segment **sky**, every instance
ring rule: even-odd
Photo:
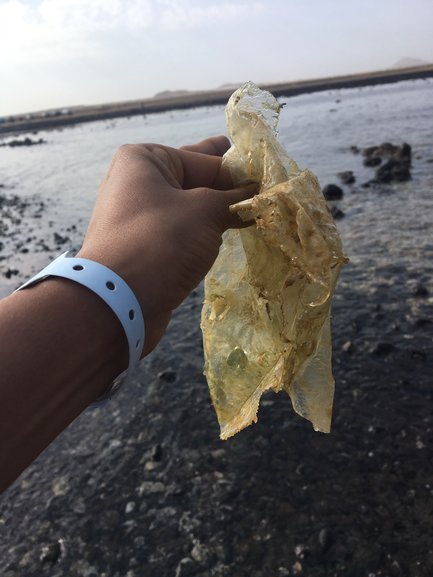
[[[390,68],[402,57],[412,57],[433,63],[433,0],[56,0],[0,0],[0,116],[61,107],[146,98],[166,90],[204,90],[251,80],[262,84],[345,74]]]

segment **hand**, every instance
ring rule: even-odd
[[[139,300],[145,321],[146,335],[144,354],[148,354],[158,343],[170,319],[172,312],[204,277],[217,257],[222,234],[228,228],[246,226],[239,218],[228,211],[230,205],[251,197],[257,191],[254,185],[233,189],[229,171],[222,167],[222,156],[231,145],[226,137],[214,137],[192,146],[176,149],[155,144],[125,145],[118,150],[104,179],[82,248],[77,256],[94,260],[111,268],[127,282]]]

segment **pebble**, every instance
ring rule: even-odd
[[[193,547],[191,551],[191,555],[192,559],[198,562],[205,562],[209,555],[209,549],[202,544],[201,544],[199,540],[196,540]]]
[[[318,535],[318,541],[322,552],[326,552],[328,550],[332,543],[332,537],[330,531],[326,528],[322,528]]]
[[[51,487],[53,492],[55,496],[61,496],[66,495],[69,491],[69,483],[68,479],[64,476],[59,476],[61,477],[56,477],[52,482]]]
[[[385,342],[379,342],[371,349],[371,353],[378,356],[386,356],[395,351],[396,349],[395,345],[391,343]]]
[[[172,383],[176,381],[177,375],[175,371],[167,369],[158,373],[158,379],[168,383]]]
[[[423,285],[419,283],[413,288],[412,294],[417,297],[428,297],[429,295],[429,290]]]
[[[349,353],[353,351],[353,345],[352,341],[348,340],[342,346],[342,350],[347,353]]]
[[[166,488],[164,484],[162,482],[156,481],[158,482],[145,481],[138,487],[137,491],[139,496],[142,497],[143,495],[164,492]]]
[[[56,232],[55,231],[53,235],[55,243],[58,245],[62,245],[68,242],[70,242],[70,238],[66,236],[63,236]]]
[[[80,497],[79,497],[73,501],[72,508],[76,513],[80,514],[84,514],[86,511],[86,505],[84,499]]]
[[[150,453],[150,457],[153,461],[157,462],[161,461],[163,453],[163,452],[162,448],[160,444],[156,444],[151,448]]]
[[[55,564],[59,559],[62,553],[62,539],[55,542],[44,546],[43,545],[40,556],[40,562],[45,563]]]
[[[188,557],[184,557],[179,563],[176,568],[175,577],[188,577],[194,575],[195,571],[195,564],[193,560]]]

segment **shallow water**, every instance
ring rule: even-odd
[[[338,224],[355,278],[362,283],[384,266],[397,261],[408,269],[422,270],[424,276],[431,273],[433,250],[432,228],[433,148],[433,78],[379,86],[307,94],[279,100],[286,103],[281,116],[279,131],[281,141],[301,167],[308,167],[317,174],[322,185],[339,181],[335,173],[352,169],[356,177],[356,184],[345,188],[345,196],[339,207],[347,214]],[[101,121],[39,134],[48,144],[26,148],[0,148],[0,184],[5,185],[1,192],[6,195],[8,190],[24,198],[32,198],[35,194],[45,200],[46,208],[42,218],[36,221],[32,216],[24,217],[20,226],[23,237],[35,237],[28,244],[29,254],[18,253],[6,244],[2,254],[8,258],[0,262],[0,273],[8,266],[16,267],[21,273],[9,280],[0,274],[0,296],[5,295],[33,270],[40,269],[52,256],[36,247],[36,238],[49,239],[46,243],[54,254],[60,252],[51,240],[55,231],[62,234],[75,223],[77,230],[69,235],[73,248],[78,247],[92,208],[99,184],[117,147],[124,143],[157,142],[173,146],[194,142],[213,134],[225,133],[224,108],[217,106],[153,114],[111,121]],[[373,178],[373,169],[363,167],[361,156],[351,153],[350,145],[366,146],[379,144],[385,140],[399,145],[406,140],[413,148],[412,181],[382,187],[378,190],[360,188],[360,184]]]

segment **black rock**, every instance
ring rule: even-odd
[[[413,349],[411,352],[411,357],[415,359],[424,360],[426,360],[427,356],[425,352],[419,349]]]
[[[1,143],[0,146],[8,146],[12,148],[16,147],[37,145],[46,143],[46,141],[41,138],[37,140],[32,140],[31,138],[27,137],[21,140],[19,139],[15,139],[8,142]]]
[[[353,184],[355,181],[355,177],[353,173],[353,171],[342,171],[344,172],[339,172],[337,175],[340,179],[343,184]]]
[[[391,343],[385,342],[379,342],[374,346],[372,350],[371,349],[372,354],[379,356],[386,356],[395,351],[396,347]]]
[[[158,379],[169,383],[172,383],[176,381],[177,375],[175,371],[167,369],[168,370],[161,371],[158,375]]]
[[[369,157],[375,155],[379,147],[377,146],[370,146],[372,147],[367,147],[362,149],[361,151],[363,156],[365,157]]]
[[[410,171],[412,152],[411,146],[407,143],[398,146],[388,142],[384,142],[379,146],[373,146],[362,149],[362,155],[364,156],[363,165],[372,167],[381,165],[376,172],[376,182],[387,183],[394,181],[402,182],[411,179]],[[382,162],[383,159],[387,160],[383,165]]]
[[[334,184],[329,184],[324,187],[322,191],[324,196],[326,200],[339,200],[343,198],[343,191],[338,185]]]
[[[318,540],[320,549],[322,553],[326,552],[328,550],[332,543],[332,538],[331,534],[327,528],[323,528],[319,533],[318,536]]]
[[[433,321],[429,318],[418,318],[415,322],[414,324],[415,328],[423,328],[430,327],[433,323]]]
[[[57,245],[62,245],[70,241],[69,237],[60,235],[59,233],[55,232],[54,233],[54,240]]]
[[[397,150],[394,155],[394,158],[405,162],[409,165],[411,164],[412,155],[412,151],[411,146],[407,143],[403,143],[402,147],[397,148]]]
[[[334,205],[331,209],[331,213],[334,219],[337,220],[342,218],[346,215],[345,214],[342,210],[335,206]]]
[[[352,341],[348,340],[342,346],[342,350],[347,353],[351,353],[353,350],[353,345]]]
[[[48,563],[52,564],[56,563],[61,555],[62,551],[60,540],[56,542],[43,547],[41,552],[40,559],[43,563]]]
[[[15,276],[19,274],[19,271],[16,269],[14,269],[8,268],[4,275],[7,279],[9,279],[13,276]]]
[[[397,181],[401,182],[409,180],[411,177],[409,166],[405,161],[394,159],[390,159],[383,165],[378,168],[375,175],[375,181],[382,183],[388,183],[393,181]]]
[[[196,564],[190,557],[186,557],[181,559],[176,568],[175,577],[185,577],[194,575],[197,571],[196,568]]]
[[[429,295],[429,290],[423,285],[419,283],[414,287],[413,291],[413,295],[417,297],[428,297]]]
[[[153,461],[157,462],[161,461],[163,452],[162,448],[160,444],[156,444],[151,448],[150,452],[150,456]]]
[[[369,157],[365,157],[363,161],[364,166],[373,167],[380,165],[382,161],[382,158],[378,156],[367,156]]]

